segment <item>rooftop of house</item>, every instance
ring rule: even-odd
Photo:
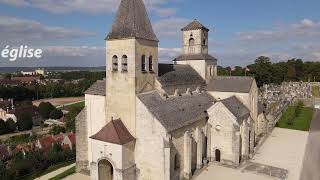
[[[247,93],[250,91],[253,81],[254,83],[254,79],[253,77],[249,77],[231,76],[219,76],[214,78],[207,84],[206,89],[209,91],[228,92],[232,92]]]
[[[201,29],[204,30],[209,31],[209,29],[200,23],[198,20],[194,19],[193,21],[183,28],[180,30],[184,31],[195,30]]]
[[[238,124],[240,124],[241,125],[245,119],[246,119],[250,116],[250,112],[248,108],[235,96],[232,96],[232,97],[225,99],[221,100],[220,102],[224,104],[227,108],[237,119]]]

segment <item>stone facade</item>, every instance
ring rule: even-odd
[[[107,179],[112,180],[175,180],[192,178],[195,171],[200,169],[211,160],[236,167],[243,161],[251,157],[254,147],[258,123],[257,92],[257,87],[254,78],[237,77],[238,79],[227,78],[230,83],[230,89],[222,90],[212,90],[219,84],[223,83],[225,79],[214,80],[217,76],[217,60],[208,54],[208,29],[202,25],[198,21],[194,21],[182,29],[184,38],[184,54],[175,60],[172,71],[161,73],[158,64],[158,41],[154,34],[142,0],[122,0],[112,31],[106,38],[108,50],[106,58],[107,64],[106,79],[95,83],[85,94],[85,108],[77,118],[77,170],[90,171],[91,180]],[[239,83],[246,91],[239,91],[238,82],[239,78],[248,83]],[[191,47],[190,42],[191,33],[193,41]],[[135,9],[135,11],[128,11],[128,9]]]

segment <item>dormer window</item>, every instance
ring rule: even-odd
[[[149,58],[149,72],[154,72],[153,63],[153,58],[151,55]]]
[[[112,71],[114,72],[118,71],[118,58],[115,54],[112,58]]]
[[[141,59],[141,68],[142,72],[146,72],[147,70],[147,62],[146,57],[144,54]]]
[[[128,56],[124,55],[122,57],[122,72],[128,72],[128,66],[127,57]]]

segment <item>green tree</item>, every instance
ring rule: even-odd
[[[51,103],[47,102],[42,102],[38,105],[40,106],[38,107],[40,115],[45,119],[48,119],[50,117],[50,113],[55,109],[56,109]]]
[[[17,130],[17,126],[13,119],[12,118],[8,118],[10,119],[7,119],[6,124],[7,127],[9,132],[15,132]]]
[[[62,133],[65,133],[66,132],[66,128],[65,128],[61,126],[54,126],[50,131],[49,133],[55,135]]]
[[[4,120],[2,119],[0,119],[0,135],[2,135],[8,133],[8,129]]]
[[[30,113],[26,112],[21,114],[17,117],[17,123],[18,129],[19,131],[23,131],[32,129],[33,123],[32,119],[32,115]]]
[[[71,108],[69,113],[65,116],[65,119],[67,131],[71,132],[69,131],[75,132],[75,119],[78,114],[79,114],[83,107],[75,106]]]
[[[270,84],[272,81],[272,65],[271,60],[269,57],[261,56],[256,59],[254,64],[251,66],[249,67],[251,68],[250,70],[254,75],[255,78],[257,82],[257,84],[260,88],[263,84]]]
[[[59,119],[63,116],[63,112],[62,111],[58,109],[53,109],[55,110],[52,110],[49,117],[52,119]]]

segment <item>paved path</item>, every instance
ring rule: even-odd
[[[58,175],[59,174],[60,174],[69,169],[73,167],[74,165],[75,167],[75,163],[72,164],[68,166],[64,167],[63,167],[59,169],[49,173],[45,175],[35,179],[36,180],[47,180]]]
[[[311,124],[305,155],[303,164],[303,168],[301,174],[300,180],[320,180],[320,110],[316,110],[313,120]]]
[[[254,157],[251,161],[257,163],[271,166],[288,170],[288,180],[298,180],[299,178],[302,167],[304,154],[308,137],[308,132],[294,130],[275,128],[270,136],[260,148]]]
[[[66,178],[63,179],[65,180],[90,180],[90,176],[85,175],[78,173],[71,175],[66,177]]]

